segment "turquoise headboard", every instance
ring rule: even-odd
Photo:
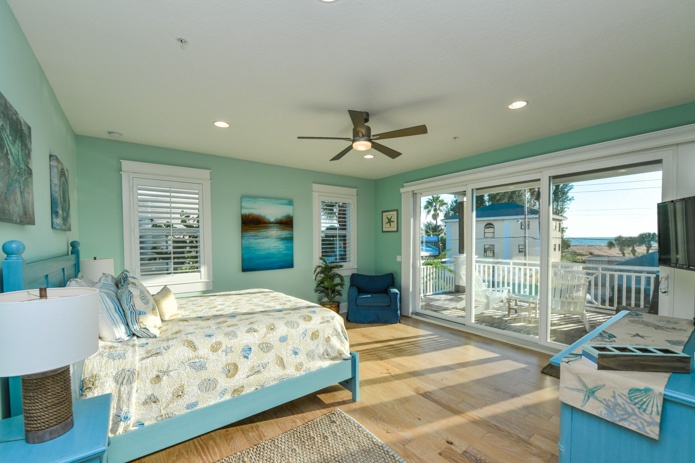
[[[0,289],[4,292],[43,287],[64,287],[69,279],[76,277],[80,270],[79,241],[70,242],[70,254],[27,263],[22,256],[26,248],[21,241],[13,240],[3,243],[2,250],[6,256],[2,263],[2,285]],[[19,378],[0,378],[0,418],[22,414],[21,395],[21,384]]]

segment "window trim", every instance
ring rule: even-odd
[[[353,273],[357,270],[357,265],[358,257],[357,252],[358,248],[357,243],[357,222],[358,190],[355,188],[331,186],[332,185],[313,184],[312,190],[313,198],[313,259],[314,265],[318,265],[321,254],[321,201],[337,201],[348,202],[352,204],[350,215],[350,225],[351,260],[347,262],[343,263],[343,268],[338,272],[345,275]]]
[[[168,281],[161,277],[140,279],[150,292],[156,292],[166,285],[175,293],[198,292],[212,289],[213,284],[212,267],[212,242],[210,170],[121,160],[121,173],[122,177],[124,266],[140,278],[140,274],[137,246],[139,233],[137,225],[137,194],[133,194],[136,183],[140,180],[169,182],[173,184],[182,183],[200,185],[200,216],[199,221],[200,229],[200,278],[185,280],[180,277]]]
[[[483,230],[483,234],[484,238],[494,238],[495,236],[495,226],[493,223],[489,222],[484,225]]]
[[[495,257],[495,245],[493,244],[484,244],[483,247],[483,253],[485,258],[490,257]]]

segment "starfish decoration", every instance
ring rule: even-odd
[[[635,333],[630,335],[632,336],[630,337],[637,338],[645,339],[649,337],[651,336],[646,336],[642,335],[639,333]]]
[[[157,370],[157,374],[158,372],[162,378],[166,377],[167,376],[174,371],[176,371],[176,369],[167,369],[163,370]]]
[[[394,220],[393,216],[388,215],[387,217],[386,215],[386,225],[390,227],[391,226],[393,226]]]
[[[602,404],[602,400],[597,397],[596,393],[606,385],[602,384],[591,387],[590,388],[578,374],[577,377],[583,388],[567,388],[567,389],[585,394],[583,400],[581,407],[583,408],[592,398],[596,400]]]

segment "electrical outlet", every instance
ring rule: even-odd
[[[397,262],[401,262],[402,260],[401,256],[399,254],[397,257],[396,255],[396,260]]]

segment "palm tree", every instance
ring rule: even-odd
[[[431,216],[435,224],[435,228],[438,223],[438,219],[443,211],[445,211],[447,207],[447,202],[438,195],[433,195],[427,199],[423,206],[426,216]]]

